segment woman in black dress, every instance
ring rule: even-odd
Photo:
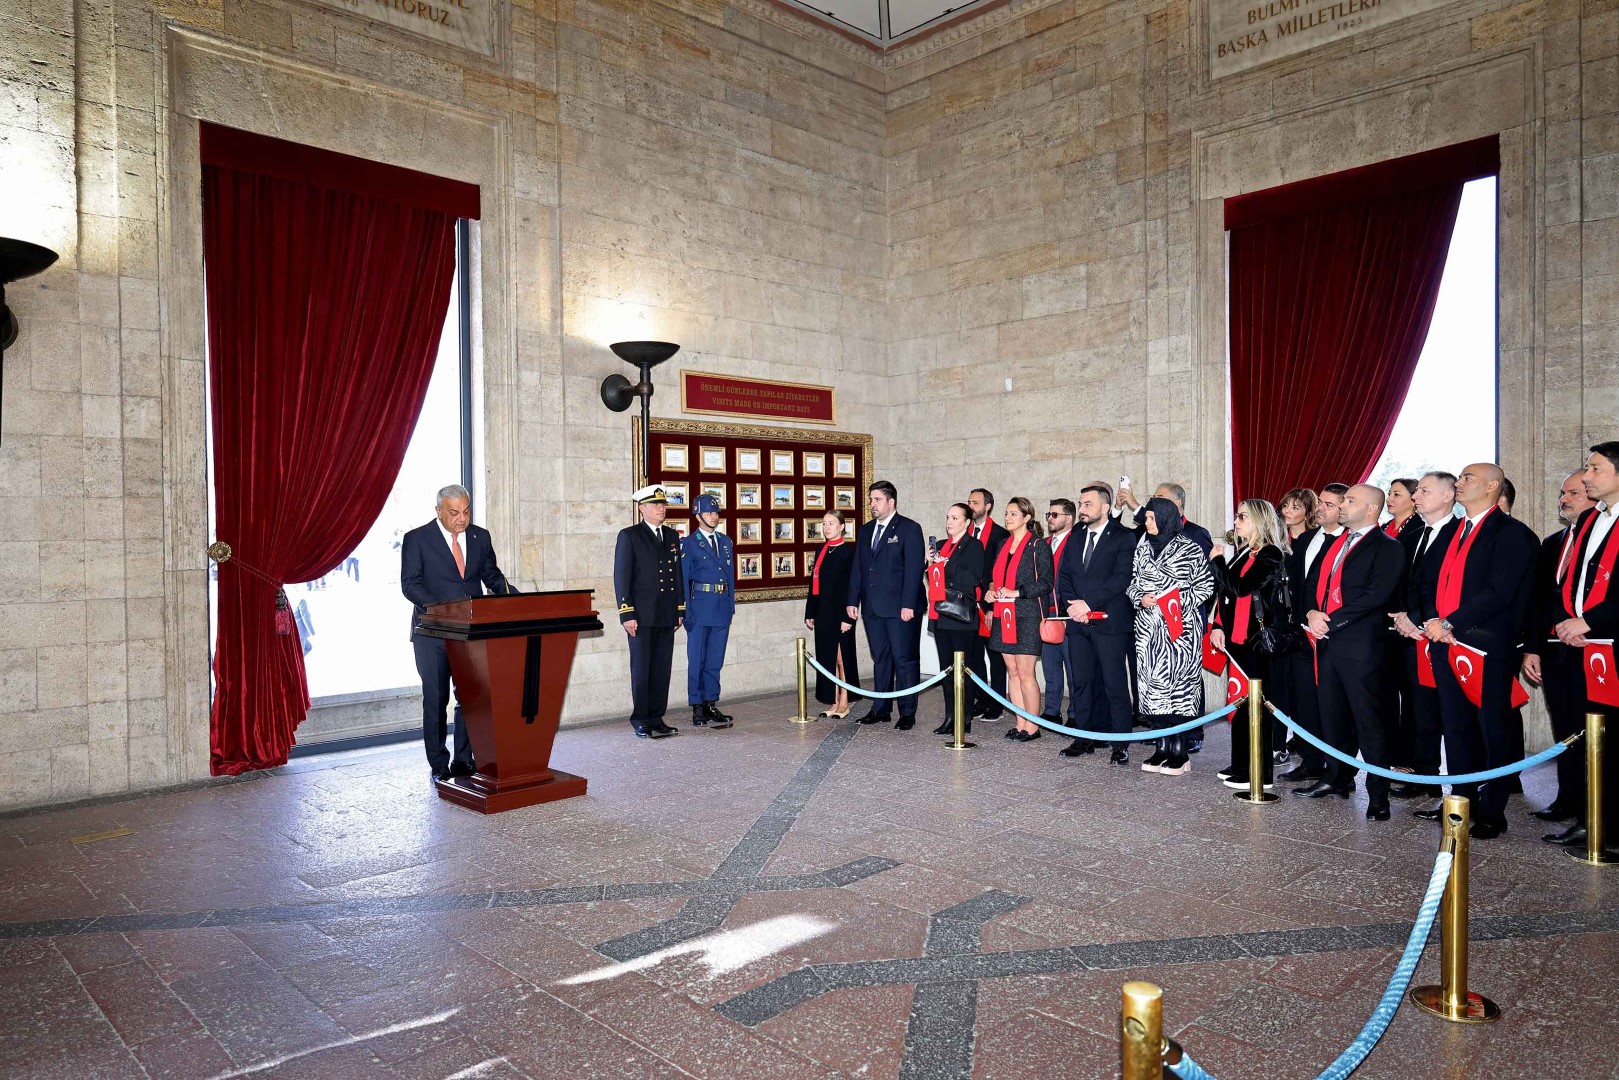
[[[859,685],[854,626],[846,611],[849,580],[853,564],[854,547],[844,539],[845,517],[836,509],[827,511],[823,517],[824,543],[814,560],[804,613],[805,626],[813,632],[815,656],[818,663],[852,685]],[[821,712],[819,716],[837,719],[845,718],[850,710],[848,692],[816,672],[816,700],[832,707]]]
[[[1287,542],[1278,512],[1265,500],[1243,500],[1234,518],[1234,530],[1238,545],[1229,565],[1222,554],[1210,561],[1214,577],[1216,606],[1210,633],[1210,644],[1225,653],[1251,679],[1264,679],[1269,686],[1271,675],[1271,657],[1261,646],[1261,630],[1270,625],[1275,636],[1289,636],[1291,607],[1284,564]],[[1232,763],[1218,774],[1226,786],[1241,790],[1249,787],[1250,727],[1245,715],[1237,715],[1231,725]],[[1273,744],[1262,756],[1264,787],[1271,788],[1275,748],[1279,750],[1274,721],[1270,735]]]
[[[999,549],[991,575],[991,594],[984,599],[991,602],[992,621],[989,648],[1006,656],[1009,700],[1021,710],[1038,715],[1043,703],[1035,671],[1036,663],[1044,647],[1039,630],[1054,582],[1054,565],[1049,545],[1041,542],[1043,531],[1029,499],[1017,496],[1008,502],[1003,519],[1009,534]],[[1040,727],[1020,716],[1005,737],[1021,742],[1041,738]]]
[[[971,509],[966,503],[955,503],[947,511],[945,526],[947,538],[930,557],[927,582],[928,618],[941,668],[952,666],[954,653],[964,652],[967,667],[981,678],[985,677],[985,657],[978,645],[978,627],[976,620],[962,621],[936,611],[936,605],[949,591],[963,594],[969,599],[969,612],[976,612],[979,585],[983,577],[984,551],[981,541],[970,535]],[[952,734],[954,721],[954,695],[951,680],[944,682],[945,719],[933,733]],[[971,731],[970,704],[975,695],[968,689],[969,713],[963,721],[963,733]]]

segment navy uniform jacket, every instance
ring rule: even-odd
[[[452,553],[440,530],[437,519],[404,534],[401,547],[402,560],[401,579],[402,592],[414,605],[411,622],[412,636],[425,607],[441,602],[482,595],[486,588],[493,593],[505,593],[510,591],[507,581],[498,567],[489,532],[475,525],[469,525],[461,538],[466,572],[464,576],[458,573]]]
[[[855,540],[857,549],[850,576],[848,605],[863,607],[862,614],[869,618],[900,618],[902,608],[910,608],[921,618],[925,617],[925,547],[920,524],[895,512],[875,553],[872,544],[877,522],[869,521],[858,528]]]
[[[685,622],[687,626],[727,626],[731,623],[735,608],[735,578],[732,543],[725,534],[716,532],[714,536],[719,546],[719,555],[697,529],[682,540],[683,569],[685,581],[686,601]],[[724,591],[718,592],[694,588],[697,584],[724,585]]]
[[[672,528],[662,525],[657,535],[643,522],[621,530],[617,538],[614,567],[614,584],[621,623],[634,619],[642,625],[674,627],[685,613],[685,586],[683,581],[680,537]]]

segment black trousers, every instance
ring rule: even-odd
[[[1388,646],[1389,696],[1386,706],[1393,721],[1390,725],[1389,758],[1396,767],[1414,768],[1412,761],[1416,736],[1415,692],[1417,688],[1415,661],[1415,643],[1408,639],[1391,634]]]
[[[1434,644],[1430,652],[1435,673],[1448,772],[1459,774],[1499,767],[1514,762],[1509,716],[1509,684],[1518,670],[1521,655],[1515,650],[1491,651],[1482,676],[1481,706],[1473,706],[1458,683],[1449,663],[1449,645]],[[1505,805],[1512,786],[1502,780],[1481,784],[1452,784],[1450,793],[1470,799],[1472,820],[1499,824],[1505,823]]]
[[[865,615],[864,621],[873,663],[875,690],[889,692],[915,686],[921,681],[919,655],[922,620],[917,617],[908,622],[897,617],[887,618]],[[891,716],[892,698],[874,699],[869,716],[884,718]],[[901,718],[914,717],[917,706],[917,695],[913,694],[898,699]]]
[[[1313,651],[1306,645],[1279,658],[1272,667],[1279,675],[1278,682],[1284,692],[1279,696],[1284,703],[1281,707],[1301,728],[1318,737],[1324,737],[1319,708],[1319,690],[1317,685]],[[1326,756],[1313,746],[1300,740],[1301,765],[1309,771],[1323,772],[1326,766]]]
[[[987,680],[996,693],[1006,697],[1006,667],[1004,655],[988,648],[989,637],[977,636],[976,650],[988,673]],[[986,693],[980,690],[977,695],[977,710],[987,711],[992,715],[1000,715],[1003,711],[1003,707]]]
[[[1417,650],[1419,643],[1407,640],[1401,659],[1408,698],[1412,707],[1412,722],[1408,732],[1402,732],[1401,740],[1391,752],[1391,760],[1397,765],[1406,767],[1419,774],[1436,776],[1440,771],[1442,730],[1437,689],[1420,685],[1417,672]]]
[[[1248,777],[1251,736],[1251,730],[1247,710],[1243,709],[1231,716],[1231,767],[1233,774],[1244,778]],[[1247,645],[1228,642],[1228,654],[1251,679],[1260,679],[1264,688],[1270,684],[1270,665],[1268,656]],[[1270,783],[1273,778],[1273,765],[1272,750],[1278,745],[1273,727],[1277,722],[1266,716],[1262,726],[1269,743],[1261,750],[1262,778],[1264,783]]]
[[[423,714],[423,738],[427,758],[432,769],[443,770],[451,764],[451,757],[446,748],[447,729],[446,718],[452,679],[446,643],[443,639],[419,635],[413,637],[414,658],[422,684]],[[474,759],[459,703],[454,708],[454,764],[472,767]]]
[[[1585,729],[1585,713],[1588,707],[1581,650],[1557,643],[1538,645],[1542,663],[1543,688],[1554,739],[1561,740]],[[1558,782],[1556,802],[1576,812],[1583,823],[1585,817],[1587,784],[1585,767],[1586,755],[1583,743],[1578,743],[1555,759]],[[1605,805],[1609,799],[1619,799],[1619,791],[1604,785]],[[1607,750],[1604,763],[1619,756],[1619,752]],[[1609,723],[1607,730],[1619,731],[1619,724]],[[1590,711],[1616,711],[1598,707]],[[1615,795],[1607,796],[1607,791],[1615,791]]]
[[[1386,703],[1386,651],[1379,645],[1370,655],[1351,653],[1344,655],[1335,650],[1331,642],[1323,641],[1318,646],[1320,658],[1319,707],[1325,738],[1334,747],[1351,756],[1359,752],[1367,764],[1388,767],[1388,726],[1383,710]],[[1343,787],[1351,786],[1358,769],[1333,759],[1328,768],[1328,776],[1334,784]],[[1368,774],[1366,785],[1368,794],[1374,797],[1386,796],[1388,779]]]
[[[655,727],[662,723],[666,713],[674,641],[677,629],[673,626],[650,626],[641,621],[636,635],[629,637],[632,701],[631,725],[636,728]]]
[[[982,678],[986,676],[982,649],[973,647],[983,640],[977,636],[976,626],[942,618],[933,622],[933,633],[941,669],[950,669],[956,652],[963,652],[967,669]],[[944,692],[945,719],[955,721],[953,680],[947,679],[941,684]],[[968,715],[963,722],[969,724],[977,689],[969,677],[965,701]],[[962,627],[958,630],[948,628],[947,623]]]
[[[1073,682],[1071,692],[1070,713],[1078,727],[1099,732],[1125,733],[1132,730],[1133,710],[1130,691],[1127,654],[1133,654],[1133,640],[1130,634],[1101,634],[1088,627],[1071,624],[1066,643]]]

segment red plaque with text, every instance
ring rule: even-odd
[[[691,413],[788,420],[822,424],[836,424],[834,388],[827,386],[761,380],[683,369],[681,373],[682,410]]]

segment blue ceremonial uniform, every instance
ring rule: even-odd
[[[732,542],[724,533],[715,532],[706,538],[700,529],[682,540],[682,558],[685,577],[688,674],[688,702],[694,706],[717,702],[720,695],[720,676],[735,608],[735,575]]]

